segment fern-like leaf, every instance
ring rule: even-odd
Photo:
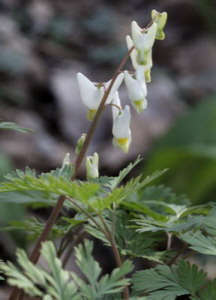
[[[134,285],[134,289],[137,293],[142,292],[148,293],[147,300],[164,300],[166,299],[175,300],[177,296],[186,295],[190,295],[191,299],[200,299],[198,298],[191,298],[195,296],[200,292],[201,294],[203,287],[207,283],[206,274],[202,271],[200,271],[196,265],[192,265],[188,262],[180,261],[178,265],[173,267],[172,268],[164,265],[155,267],[155,268],[137,272],[133,277],[132,281]]]
[[[181,235],[181,239],[188,243],[190,246],[190,248],[200,253],[210,255],[216,255],[216,239],[208,236],[206,236],[199,231],[194,233],[193,232],[189,232]]]

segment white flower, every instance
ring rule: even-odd
[[[98,169],[99,163],[99,157],[97,153],[96,152],[92,155],[94,156],[87,156],[86,159],[86,170],[87,178],[90,179],[94,179],[99,177],[99,173]]]
[[[135,68],[133,69],[137,69],[137,68],[139,65],[137,61],[138,52],[135,47],[131,52],[130,55],[133,67]],[[130,50],[133,46],[134,48],[134,44],[133,41],[129,35],[126,36],[126,41],[128,50]]]
[[[113,119],[115,119],[120,113],[122,109],[121,103],[118,92],[116,92],[112,101],[112,111]]]
[[[86,106],[88,107],[88,111],[87,116],[89,120],[92,120],[99,106],[104,94],[106,89],[110,83],[110,80],[106,83],[101,83],[95,84],[92,82],[85,76],[81,73],[78,73],[77,76],[78,83],[81,96],[81,99]],[[111,102],[113,98],[115,93],[118,89],[122,82],[124,77],[123,73],[120,73],[117,77],[112,87],[109,95],[106,102],[107,104]]]
[[[125,76],[125,82],[128,93],[128,96],[132,103],[132,104],[137,111],[138,112],[140,112],[144,110],[147,106],[147,102],[146,98],[147,94],[146,82],[143,80],[139,80],[134,78],[126,71],[124,72]]]
[[[152,66],[153,66],[152,59],[152,50],[151,48],[148,52],[147,50],[146,57],[145,56],[146,63],[144,64],[140,63],[141,61],[139,55],[140,57],[140,53],[138,52],[136,48],[134,48],[131,52],[130,56],[131,58],[132,64],[135,70],[137,70],[140,75],[142,71],[142,76],[146,82],[150,82],[151,80],[151,74],[150,74]],[[133,41],[129,35],[126,36],[126,41],[128,49],[129,51],[134,45]]]
[[[147,29],[149,30],[144,30],[140,27],[138,25],[136,21],[133,21],[131,25],[132,37],[133,42],[135,47],[138,51],[145,52],[149,51],[153,46],[155,39],[157,31],[157,27],[158,27],[156,23],[154,23]]]
[[[123,81],[124,77],[124,73],[120,73],[116,78],[110,92],[108,97],[106,101],[106,104],[112,103],[111,102],[113,99],[116,92],[119,88]],[[107,89],[111,81],[110,79],[109,81],[105,83],[105,89]]]
[[[92,117],[96,111],[99,105],[101,100],[104,93],[104,88],[101,84],[101,87],[100,85],[96,87],[88,78],[81,73],[78,73],[77,76],[78,83],[81,96],[81,99],[83,102],[88,108],[89,109],[88,114],[88,119],[92,119]]]
[[[113,142],[114,146],[120,149],[124,152],[128,152],[131,141],[130,121],[131,119],[130,107],[127,104],[124,109],[124,110],[121,111],[119,115],[116,116],[113,121],[113,128],[112,130],[114,138],[113,137]]]

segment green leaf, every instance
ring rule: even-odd
[[[187,242],[190,246],[190,248],[200,253],[210,255],[216,255],[216,240],[214,236],[214,238],[203,235],[200,231],[193,233],[194,232],[190,232],[183,234],[180,236],[183,241]]]
[[[32,130],[24,128],[19,126],[15,123],[11,122],[0,122],[0,129],[13,130],[25,133],[31,133],[32,131]]]
[[[134,163],[130,163],[127,167],[121,170],[118,176],[114,177],[102,176],[97,179],[93,180],[96,182],[101,184],[100,185],[110,188],[112,190],[117,187],[130,172],[142,161],[142,157],[141,159],[140,156],[138,156]]]
[[[147,299],[156,300],[172,299],[173,300],[178,296],[185,295],[196,296],[200,292],[207,283],[206,274],[195,265],[191,265],[188,261],[180,261],[177,266],[169,267],[164,265],[162,266],[156,266],[155,268],[137,272],[132,278],[132,282],[134,285],[134,290],[137,292],[143,292],[148,293]],[[200,299],[196,297],[191,299]]]
[[[25,291],[25,293],[33,297],[39,296],[40,297],[44,296],[43,299],[64,300],[70,300],[72,299],[77,300],[82,299],[77,294],[77,290],[74,282],[70,280],[70,272],[63,270],[61,262],[57,257],[56,252],[54,246],[52,242],[43,243],[41,252],[43,257],[46,259],[48,266],[51,271],[51,273],[42,269],[41,267],[36,266],[30,262],[26,254],[23,250],[17,250],[17,257],[20,268],[18,268],[9,262],[6,264],[0,263],[0,269],[8,278],[8,283],[11,285],[17,286]]]
[[[167,237],[161,235],[150,232],[140,233],[136,231],[136,227],[133,225],[130,214],[125,213],[117,210],[114,220],[114,225],[115,237],[117,245],[122,255],[126,255],[133,258],[138,257],[144,258],[153,261],[159,262],[161,263],[168,258],[166,251],[157,251],[156,245]]]
[[[190,291],[191,294],[194,295],[204,286],[207,282],[206,278],[207,274],[201,270],[199,270],[197,266],[195,264],[191,264],[187,261],[180,261],[178,265],[177,273],[179,280],[179,284],[183,287]]]
[[[61,261],[57,257],[56,251],[52,242],[48,241],[48,242],[43,243],[41,251],[42,256],[45,258],[51,271],[52,277],[47,275],[47,279],[50,285],[49,292],[50,295],[55,298],[59,300],[67,300],[76,299],[78,300],[77,295],[77,290],[75,285],[70,279],[70,273],[67,271],[62,269],[62,265]]]
[[[178,222],[178,219],[174,218],[169,218],[168,216],[166,220],[159,221],[154,219],[150,217],[140,217],[140,219],[133,220],[136,222],[138,228],[137,231],[141,233],[150,231],[153,232],[163,231],[167,232],[171,232],[175,233],[190,229],[193,227],[193,226],[194,225],[189,222]]]
[[[152,200],[160,202],[166,201],[165,202],[170,204],[177,203],[180,205],[188,205],[191,203],[185,195],[177,195],[173,192],[171,188],[163,185],[159,185],[157,186],[151,186],[144,189],[139,192],[139,201],[145,202],[146,201]]]
[[[197,105],[189,110],[179,118],[169,131],[156,143],[151,155],[145,167],[144,173],[148,174],[156,169],[162,169],[165,167],[171,170],[164,176],[162,181],[159,178],[158,182],[162,182],[170,186],[178,193],[186,193],[192,202],[194,204],[207,202],[212,200],[216,191],[216,178],[215,176],[216,168],[216,97],[215,95],[207,99],[204,99]]]
[[[25,172],[18,170],[14,173],[7,175],[6,178],[8,181],[3,182],[0,186],[0,192],[25,191],[38,191],[58,194],[59,195],[65,195],[78,200],[85,203],[88,202],[89,198],[94,196],[99,190],[99,185],[95,183],[89,182],[71,181],[68,177],[68,172],[65,173],[65,169],[57,169],[48,173],[43,173],[37,177],[34,170],[31,170],[27,168]]]
[[[136,292],[146,292],[150,294],[146,299],[157,300],[171,299],[174,300],[178,296],[188,294],[188,291],[183,287],[178,284],[178,278],[175,269],[172,269],[167,266],[163,265],[164,266],[158,266],[155,268],[137,272],[132,278],[133,287]]]
[[[121,268],[114,269],[110,275],[105,275],[100,278],[101,272],[102,271],[98,263],[94,259],[92,255],[93,248],[93,244],[91,241],[85,240],[83,245],[78,245],[80,246],[75,247],[75,252],[76,262],[80,269],[87,279],[89,284],[87,284],[75,274],[73,274],[73,278],[79,288],[84,299],[94,300],[97,299],[103,299],[103,296],[106,295],[121,292],[124,287],[129,284],[129,279],[123,277],[132,271],[132,264],[130,261],[126,261],[122,264]]]
[[[24,274],[15,266],[11,263],[9,261],[6,265],[6,263],[0,263],[0,269],[8,278],[8,283],[13,286],[16,286],[24,290],[28,295],[33,296],[42,296],[42,293],[34,283],[39,278],[39,281],[42,282],[44,278],[43,276],[43,272],[41,272],[40,277],[37,273],[37,278],[36,280],[36,277],[34,282],[28,277],[29,276]],[[25,263],[27,263],[21,267],[24,267],[24,269],[27,264],[29,268],[29,263],[26,254],[21,250],[17,250],[17,254],[21,260],[20,264],[21,266],[23,262],[23,258],[25,258]],[[30,278],[32,274],[37,272],[37,267],[32,267],[32,265],[29,271],[28,269]]]
[[[199,300],[215,300],[216,298],[216,280],[214,280],[210,282],[199,292]],[[194,298],[194,300],[197,300],[197,298]]]
[[[45,225],[44,223],[33,217],[34,218],[29,219],[25,219],[21,221],[12,221],[6,226],[5,226],[0,229],[2,231],[12,231],[17,230],[22,231],[27,234],[26,235],[26,236],[29,241],[33,240],[39,236],[44,229]],[[51,233],[52,238],[61,237],[65,235],[72,226],[73,225],[61,224],[54,224],[52,228]]]
[[[0,193],[0,202],[3,203],[15,203],[32,205],[43,206],[51,206],[55,205],[58,198],[59,197],[54,194],[49,192],[39,191],[35,191],[23,190],[25,191],[5,192]]]
[[[102,271],[98,263],[94,259],[92,255],[93,248],[93,244],[90,240],[85,240],[83,245],[81,244],[76,247],[75,250],[76,263],[77,265],[82,271],[91,285],[95,290],[96,287],[96,283],[101,272]]]

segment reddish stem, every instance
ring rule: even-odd
[[[127,61],[134,47],[131,48],[124,57],[118,67],[108,87],[103,96],[94,118],[90,127],[82,148],[76,160],[75,165],[75,170],[71,180],[74,180],[76,177],[80,168],[86,153],[101,115],[105,106],[106,101],[112,88],[115,81],[121,70]],[[46,241],[48,238],[51,230],[58,217],[63,206],[64,202],[66,198],[65,196],[60,196],[58,201],[56,205],[53,209],[49,218],[48,219],[44,229],[39,238],[30,256],[30,261],[35,264],[36,264],[40,256],[40,250],[42,242]],[[9,300],[23,300],[23,294],[18,288],[14,288],[11,295],[10,294]]]

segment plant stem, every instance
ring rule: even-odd
[[[57,252],[57,256],[59,259],[67,247],[70,242],[71,242],[71,238],[70,238],[72,234],[75,235],[79,235],[79,232],[82,231],[82,226],[78,225],[77,228],[74,229],[73,227],[71,228],[70,229],[65,235],[62,239],[58,250]]]
[[[122,262],[118,249],[116,245],[114,234],[114,230],[112,233],[109,229],[102,215],[97,212],[95,212],[97,216],[100,220],[103,225],[103,227],[84,209],[77,204],[73,199],[69,198],[68,198],[73,204],[75,206],[84,214],[97,226],[99,230],[104,233],[105,237],[109,240],[113,253],[117,267],[119,268],[122,266]],[[125,287],[123,291],[123,294],[124,300],[128,300],[129,298],[129,292],[128,287]],[[94,212],[94,209],[95,208],[91,207],[93,210]],[[67,262],[68,257],[66,256],[67,257],[66,260]],[[70,249],[69,252],[71,251]]]
[[[90,127],[82,148],[76,160],[75,165],[75,170],[71,180],[74,180],[77,176],[79,170],[84,158],[96,128],[105,106],[106,101],[112,88],[115,81],[118,75],[121,71],[123,67],[126,63],[134,47],[131,48],[126,54],[123,58],[116,71],[108,87],[103,96],[94,118]],[[48,238],[53,225],[58,217],[63,206],[64,202],[66,198],[65,196],[60,196],[58,201],[56,205],[53,209],[44,229],[35,246],[30,257],[30,261],[35,264],[36,264],[40,256],[40,250],[42,242],[46,241]],[[9,296],[9,300],[22,300],[23,296],[20,296],[20,291],[15,287],[10,297]]]
[[[116,263],[117,267],[119,267],[119,269],[122,265],[122,260],[119,253],[116,243],[114,234],[114,230],[112,231],[110,231],[102,215],[98,214],[97,214],[103,225],[107,233],[108,239],[111,245],[113,253]],[[127,286],[123,288],[123,299],[125,300],[129,300],[129,290]]]
[[[62,267],[65,268],[68,261],[71,256],[72,253],[75,245],[76,245],[82,240],[83,236],[83,227],[79,232],[79,233],[70,245],[68,249],[67,250],[66,254],[62,260]]]
[[[172,266],[176,261],[179,257],[180,256],[182,255],[185,250],[186,250],[188,246],[185,244],[183,244],[179,251],[178,251],[174,257],[170,259],[171,260],[167,262],[168,267],[169,266]]]

